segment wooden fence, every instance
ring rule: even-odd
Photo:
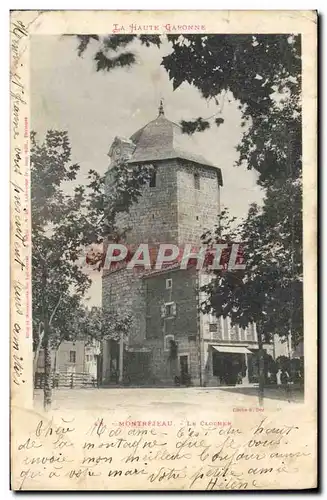
[[[97,379],[91,375],[87,373],[72,373],[63,372],[52,374],[52,388],[77,388],[96,387],[98,386]],[[35,389],[39,389],[44,387],[44,373],[36,373],[35,378],[34,385]]]

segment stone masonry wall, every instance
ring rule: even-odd
[[[145,303],[144,284],[139,275],[130,270],[124,268],[108,273],[104,273],[103,278],[103,288],[102,297],[104,310],[110,308],[117,312],[132,314],[133,320],[131,327],[129,338],[130,343],[143,343],[145,336]]]
[[[125,269],[121,269],[113,272],[103,272],[103,306],[131,313],[134,319],[129,338],[129,345],[140,344],[151,348],[152,352],[151,366],[153,378],[164,383],[172,382],[174,377],[180,372],[179,355],[188,355],[189,372],[195,385],[199,385],[200,357],[195,270],[169,272],[141,280],[139,275]],[[200,243],[200,237],[206,228],[212,228],[216,222],[219,209],[219,188],[216,170],[175,159],[156,162],[156,187],[144,187],[143,194],[131,208],[129,213],[121,217],[121,222],[124,227],[128,226],[132,228],[126,238],[126,243],[134,245],[141,243],[172,243],[182,245],[189,243],[196,245]],[[173,334],[178,344],[178,358],[175,362],[169,360],[169,351],[164,349],[164,337],[168,334]],[[175,302],[177,307],[176,318],[163,320],[161,316],[161,305],[167,302]],[[200,175],[200,190],[194,188],[194,171]],[[166,281],[169,277],[173,279],[172,290],[166,290]]]
[[[177,174],[177,193],[178,215],[178,239],[180,245],[191,243],[199,245],[201,236],[205,229],[212,229],[218,221],[217,218],[220,208],[220,189],[218,183],[217,172],[214,168],[203,167],[193,164],[188,164],[181,161]],[[194,182],[194,173],[199,174],[200,189],[195,189]]]
[[[197,298],[196,285],[196,277],[195,268],[187,270],[177,270],[155,275],[144,279],[146,290],[147,304],[146,313],[147,317],[146,326],[146,338],[160,338],[164,335],[173,334],[177,337],[181,335],[196,335],[197,331],[197,311],[196,302]],[[165,319],[161,317],[161,306],[165,303],[170,303],[171,301],[177,304],[176,316],[172,319]],[[172,279],[172,289],[166,289],[166,279]]]
[[[126,237],[127,243],[135,245],[142,243],[174,243],[183,246],[188,243],[199,244],[201,236],[205,229],[212,229],[217,222],[217,218],[220,208],[220,190],[217,175],[217,171],[213,168],[198,165],[176,159],[156,162],[154,165],[156,170],[156,187],[145,186],[138,200],[130,209],[129,213],[119,215],[119,225],[131,228]],[[200,189],[195,189],[194,182],[194,172],[199,174]]]
[[[154,163],[156,174],[156,183],[155,187],[145,186],[141,195],[135,204],[130,208],[129,213],[120,217],[120,223],[124,225],[128,225],[131,229],[127,236],[126,241],[130,244],[168,242],[177,243],[178,228],[177,209],[177,160],[167,160]]]
[[[152,347],[153,356],[152,361],[153,373],[163,382],[172,383],[175,375],[179,376],[180,369],[179,362],[179,355],[188,355],[189,372],[195,385],[199,384],[199,357],[198,330],[196,278],[195,268],[187,270],[180,270],[168,272],[145,279],[147,303],[146,312],[146,344]],[[177,360],[173,362],[169,361],[169,350],[164,348],[164,339],[166,335],[174,335],[174,339],[178,343]],[[170,302],[176,303],[176,316],[170,319],[161,317],[161,305]],[[172,289],[166,289],[166,279],[172,279]]]

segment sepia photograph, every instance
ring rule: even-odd
[[[303,328],[301,85],[301,37],[290,34],[278,35],[177,34],[161,36],[116,35],[36,36],[31,39],[31,169],[33,265],[32,269],[33,335],[36,401],[44,396],[46,406],[54,398],[67,405],[71,399],[92,405],[95,397],[103,400],[105,391],[84,392],[79,389],[168,388],[159,395],[169,402],[170,388],[179,388],[181,404],[199,396],[193,388],[220,388],[214,392],[215,404],[229,400],[256,404],[256,398],[299,403],[303,400],[304,374]],[[212,249],[214,245],[222,245],[215,269],[206,262],[199,268],[201,248]],[[230,269],[229,262],[232,242],[243,243],[241,269]],[[128,390],[120,393],[126,403],[135,399]],[[189,254],[189,263],[181,268],[185,247]],[[161,266],[157,265],[158,254],[164,258]],[[121,243],[128,249],[125,258]]]
[[[234,13],[231,30],[223,17],[218,29],[210,28],[208,17],[159,12],[155,15],[127,12],[96,26],[99,12],[91,11],[93,23],[83,24],[85,12],[64,12],[29,12],[29,24],[21,11],[13,12],[11,29],[12,143],[12,253],[17,272],[12,274],[13,321],[12,332],[12,392],[17,390],[16,419],[29,418],[28,430],[17,432],[12,453],[15,457],[14,489],[80,489],[103,489],[107,490],[150,489],[228,490],[314,488],[316,459],[314,319],[304,307],[304,293],[315,294],[312,272],[316,263],[304,254],[314,244],[315,188],[315,153],[304,157],[304,141],[314,148],[315,122],[305,137],[303,133],[316,110],[311,100],[304,69],[315,31],[303,16],[298,28],[291,29],[291,14],[279,14],[284,22],[278,30],[278,15],[265,13],[261,32],[253,29],[255,14],[247,13],[248,29],[238,29],[243,13]],[[22,45],[28,41],[28,66],[21,64]],[[304,206],[305,182],[312,195]],[[303,466],[308,474],[299,479]]]

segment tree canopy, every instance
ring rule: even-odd
[[[35,133],[31,138],[31,171],[32,243],[33,247],[32,258],[33,306],[34,340],[38,342],[38,335],[43,329],[45,314],[51,323],[53,334],[52,340],[57,343],[55,332],[60,336],[69,335],[69,312],[76,310],[83,295],[91,283],[88,277],[82,270],[78,262],[83,242],[80,232],[80,221],[83,216],[83,209],[84,199],[82,191],[77,187],[73,190],[73,194],[67,194],[62,187],[64,183],[68,183],[75,180],[80,166],[70,163],[71,153],[67,132],[48,131],[43,144],[38,142]]]
[[[141,185],[148,180],[151,167],[140,167],[132,170],[126,163],[114,166],[111,172],[115,181],[115,188],[110,190],[106,196],[104,189],[105,179],[94,171],[90,171],[85,185],[76,184],[79,165],[71,163],[71,149],[67,132],[49,130],[42,142],[38,141],[35,133],[31,133],[31,195],[32,217],[32,286],[34,369],[35,370],[40,349],[45,348],[45,406],[49,406],[51,399],[51,368],[50,349],[57,349],[62,341],[80,338],[81,332],[87,337],[102,338],[116,338],[118,332],[124,332],[130,323],[130,318],[123,314],[95,311],[89,311],[83,302],[85,294],[91,283],[83,256],[87,247],[94,243],[101,243],[106,238],[118,237],[117,214],[127,209],[140,193]]]

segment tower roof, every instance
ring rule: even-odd
[[[177,124],[165,118],[162,100],[159,109],[159,114],[156,119],[150,122],[133,134],[130,138],[136,146],[136,147],[128,163],[135,163],[179,158],[207,166],[216,167],[201,155],[197,153],[198,147],[193,137],[182,133],[181,127]]]

